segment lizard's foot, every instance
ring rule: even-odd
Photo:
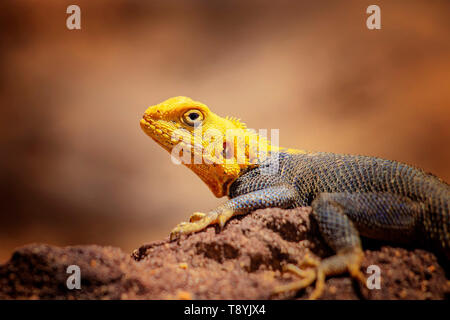
[[[183,234],[189,234],[197,232],[202,230],[206,228],[212,224],[218,223],[222,229],[225,224],[234,214],[232,210],[225,210],[220,213],[214,212],[206,213],[197,212],[193,213],[190,217],[190,222],[182,222],[173,229],[170,234],[170,239],[171,241],[178,238]]]
[[[190,216],[190,222],[182,222],[177,225],[170,233],[170,241],[179,238],[181,235],[194,233],[203,230],[211,224],[215,223],[215,220],[210,216],[200,212],[196,212]]]
[[[295,274],[301,278],[301,280],[295,281],[289,284],[279,286],[274,289],[274,294],[276,294],[291,291],[297,291],[305,288],[309,286],[318,278],[317,273],[318,268],[320,265],[320,260],[312,258],[309,256],[305,256],[298,266],[292,264],[288,264],[283,267],[283,271],[287,271]],[[309,266],[315,267],[314,268],[304,269],[304,267]],[[320,296],[321,292],[318,292]],[[309,298],[314,298],[313,296]]]
[[[300,263],[300,267],[307,265],[315,267],[311,269],[302,269],[294,265],[289,264],[284,267],[284,271],[289,271],[301,277],[302,279],[286,285],[279,286],[274,289],[274,294],[290,291],[295,291],[306,288],[316,281],[316,285],[315,289],[310,295],[309,299],[318,299],[322,294],[325,287],[325,280],[328,275],[334,275],[343,273],[347,271],[349,272],[351,276],[357,279],[364,284],[366,281],[364,276],[360,270],[361,261],[363,257],[363,253],[359,248],[348,252],[344,252],[328,258],[321,261],[307,257]]]

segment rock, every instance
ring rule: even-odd
[[[283,263],[297,263],[306,255],[322,257],[332,254],[318,234],[316,225],[309,218],[310,208],[298,208],[293,210],[271,209],[257,210],[251,214],[233,219],[220,231],[217,226],[212,226],[201,232],[171,242],[167,239],[150,243],[135,250],[131,256],[116,248],[92,245],[60,248],[41,244],[28,245],[15,251],[10,261],[0,267],[0,299],[237,299],[260,299],[307,298],[314,288],[310,287],[305,290],[277,295],[271,294],[275,286],[297,280],[295,276],[281,271]],[[366,249],[362,269],[364,273],[369,265],[378,265],[381,271],[381,289],[370,290],[354,281],[347,275],[328,278],[322,299],[445,299],[450,290],[445,271],[433,253],[420,249],[397,247],[364,241],[363,245]],[[66,285],[67,278],[72,275],[66,272],[69,265],[78,265],[81,271],[81,289],[69,290]]]

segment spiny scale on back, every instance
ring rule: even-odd
[[[427,242],[450,260],[450,223],[449,210],[450,186],[438,178],[421,170],[398,162],[367,156],[336,154],[323,152],[310,152],[294,149],[280,148],[257,136],[260,142],[266,145],[272,157],[260,162],[247,161],[242,164],[232,157],[227,163],[203,164],[184,164],[199,176],[218,197],[228,196],[229,200],[217,208],[206,213],[195,212],[190,218],[190,222],[181,223],[171,231],[171,238],[199,231],[214,223],[224,225],[228,219],[235,215],[248,213],[256,209],[270,207],[290,208],[311,205],[313,218],[318,222],[320,232],[330,247],[335,251],[336,255],[312,263],[310,258],[307,264],[314,265],[313,269],[302,270],[292,265],[287,265],[286,269],[301,276],[301,280],[275,289],[275,293],[301,289],[316,281],[316,288],[310,298],[318,298],[324,289],[324,280],[326,276],[348,271],[354,277],[364,282],[360,268],[363,255],[359,235],[376,239],[397,241],[406,243]],[[183,128],[192,135],[200,123],[203,132],[212,128],[219,131],[225,141],[220,152],[227,153],[226,131],[230,129],[242,129],[242,135],[249,134],[247,127],[239,119],[231,117],[222,118],[212,112],[203,104],[184,97],[175,97],[147,109],[141,121],[141,127],[148,135],[170,153],[175,145],[169,138],[176,129]],[[246,156],[252,156],[248,144],[233,146],[244,149]],[[208,148],[208,141],[202,141],[204,147]],[[198,152],[193,148],[192,153]]]

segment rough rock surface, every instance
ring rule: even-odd
[[[167,239],[144,245],[134,251],[131,256],[117,248],[94,246],[80,246],[60,248],[41,244],[28,245],[17,250],[6,264],[0,266],[0,299],[220,299],[256,299],[307,298],[313,288],[274,296],[271,291],[277,285],[298,279],[293,275],[281,272],[282,264],[299,262],[306,255],[324,257],[331,254],[317,232],[317,227],[309,219],[309,207],[290,210],[272,209],[258,210],[251,214],[231,220],[221,232],[215,225],[201,232],[170,243]],[[440,265],[434,254],[421,249],[398,247],[386,244],[364,241],[365,255],[363,271],[370,265],[378,265],[381,270],[381,290],[370,290],[353,281],[348,275],[328,278],[322,299],[444,299],[449,297],[449,282],[446,278],[444,267]],[[81,270],[81,290],[67,290],[66,282],[70,274],[65,272],[69,265],[78,265]]]

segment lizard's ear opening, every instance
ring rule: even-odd
[[[185,112],[182,116],[182,121],[186,124],[193,127],[199,125],[204,120],[204,116],[202,112],[199,110],[195,109]]]

